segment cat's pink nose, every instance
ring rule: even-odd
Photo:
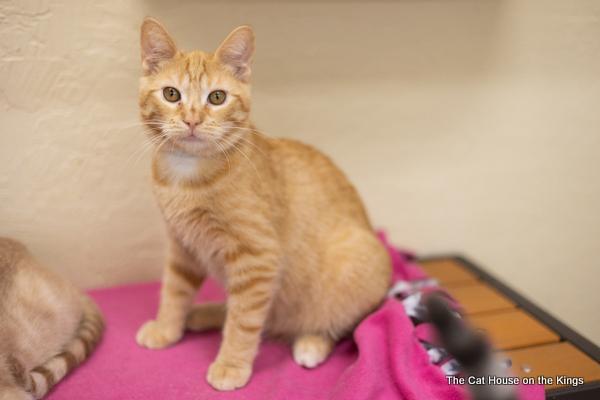
[[[197,126],[199,122],[199,121],[195,119],[193,119],[185,120],[184,118],[183,122],[190,128],[190,131],[193,131],[196,125]]]

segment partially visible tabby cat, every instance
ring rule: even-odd
[[[292,140],[270,138],[256,131],[250,120],[250,63],[254,48],[254,32],[247,26],[239,27],[229,35],[214,54],[198,51],[180,52],[165,29],[155,20],[148,18],[143,22],[141,35],[143,76],[140,87],[140,110],[151,139],[156,144],[153,161],[154,190],[166,222],[170,240],[170,256],[164,274],[161,302],[156,320],[147,322],[138,332],[137,343],[148,348],[162,348],[179,341],[186,325],[195,330],[224,326],[220,351],[207,372],[207,381],[217,390],[231,390],[244,386],[249,380],[262,333],[286,337],[293,341],[293,357],[298,364],[311,368],[323,362],[339,338],[349,333],[363,317],[378,306],[387,292],[391,277],[389,255],[375,235],[359,196],[353,186],[329,158],[308,145]],[[191,311],[193,296],[208,273],[222,282],[228,294],[227,303],[202,305]]]
[[[38,399],[43,397],[50,389],[72,369],[86,359],[99,341],[103,328],[103,320],[95,304],[72,285],[56,276],[36,262],[21,243],[5,238],[0,238],[0,400]]]

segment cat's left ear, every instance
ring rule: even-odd
[[[215,53],[216,58],[223,64],[230,69],[235,76],[242,81],[247,82],[250,77],[251,69],[250,65],[254,51],[254,32],[250,26],[240,26],[231,32],[219,47]]]
[[[146,74],[151,74],[157,71],[159,66],[162,62],[173,58],[177,52],[177,48],[174,41],[162,24],[155,19],[150,17],[146,17],[141,27],[141,40],[142,68]]]

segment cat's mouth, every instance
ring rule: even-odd
[[[213,146],[211,145],[213,141],[208,135],[201,132],[182,132],[178,135],[175,135],[170,138],[173,145],[178,148],[178,149],[191,154],[197,154],[209,152],[213,151]]]
[[[204,141],[202,140],[203,139],[193,134],[189,134],[189,135],[182,137],[177,138],[178,142],[179,141],[190,143],[196,143]]]

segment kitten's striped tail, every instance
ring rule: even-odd
[[[72,370],[84,361],[93,351],[100,340],[104,329],[104,322],[101,314],[95,303],[88,296],[83,295],[83,312],[81,322],[71,342],[67,343],[62,352],[56,355],[43,364],[33,369],[23,376],[22,383],[25,389],[31,393],[37,400],[46,395],[52,388],[58,382]]]

